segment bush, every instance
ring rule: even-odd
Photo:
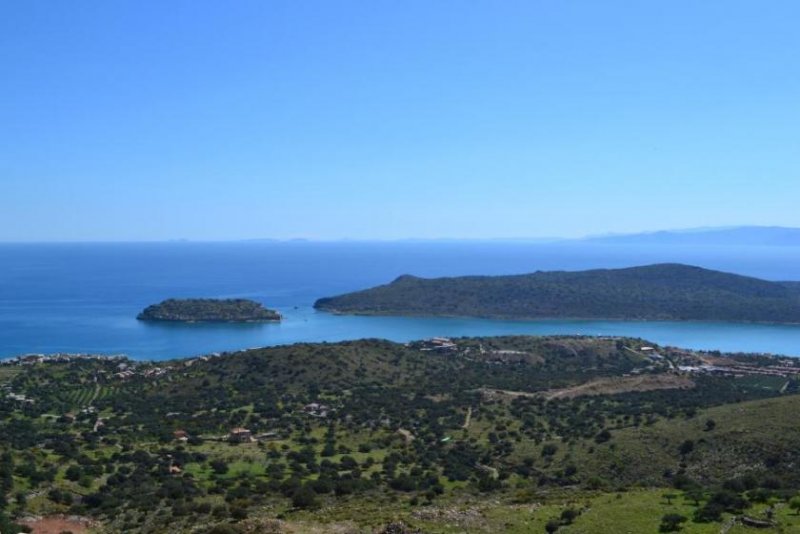
[[[800,496],[794,496],[789,502],[789,507],[794,511],[795,515],[800,515]]]
[[[541,454],[544,457],[552,457],[557,452],[558,448],[555,444],[547,444],[543,446]]]
[[[197,514],[206,514],[210,513],[212,508],[210,503],[206,502],[200,502],[194,505],[194,512]]]
[[[239,521],[247,518],[248,514],[247,509],[241,506],[233,506],[230,510],[231,517],[235,520]]]
[[[742,497],[738,494],[729,490],[722,490],[712,495],[706,504],[695,512],[694,519],[698,522],[705,522],[720,521],[723,512],[736,513],[740,513],[749,506],[747,500]]]
[[[694,441],[690,440],[686,440],[680,445],[678,450],[681,455],[684,456],[690,453],[694,450]]]
[[[304,484],[295,491],[292,496],[292,505],[296,508],[305,509],[317,507],[318,503],[316,494],[309,484]]]
[[[76,465],[72,465],[65,471],[65,478],[70,481],[77,482],[81,477],[83,473],[80,467]]]
[[[566,525],[570,525],[580,514],[580,512],[571,508],[563,510],[560,517],[562,524]]]
[[[228,466],[226,462],[222,460],[216,459],[218,460],[212,460],[209,465],[216,474],[225,474],[228,470]]]
[[[588,479],[586,483],[587,488],[593,490],[598,490],[603,488],[607,486],[606,481],[599,477],[595,476]]]
[[[213,508],[212,513],[213,516],[219,518],[227,517],[228,515],[228,507],[225,505],[218,505]]]
[[[675,532],[680,530],[682,523],[686,522],[687,518],[679,514],[671,513],[663,516],[659,528],[659,532]]]
[[[321,477],[318,479],[310,482],[316,494],[320,494],[331,493],[334,489],[334,482],[329,478],[325,477]]]
[[[595,442],[599,444],[604,443],[610,440],[612,436],[610,432],[606,429],[604,429],[595,436]]]

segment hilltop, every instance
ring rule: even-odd
[[[793,323],[800,323],[800,284],[791,282],[772,282],[750,277],[679,264],[659,264],[621,269],[602,269],[572,272],[558,271],[506,276],[470,276],[428,279],[405,275],[386,285],[333,297],[318,299],[314,308],[331,312],[353,314],[463,316],[503,318],[571,318],[657,320],[712,320]]]
[[[188,322],[251,322],[278,321],[282,318],[278,312],[266,308],[260,303],[245,299],[168,299],[158,304],[149,306],[138,315],[137,319],[145,321]]]

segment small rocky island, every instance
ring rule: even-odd
[[[262,304],[248,299],[169,299],[157,304],[149,306],[137,316],[137,320],[150,321],[179,322],[217,322],[242,323],[280,321],[282,316],[276,311],[265,308]]]

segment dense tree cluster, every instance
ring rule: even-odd
[[[266,308],[260,303],[246,299],[169,299],[160,303],[149,306],[138,315],[136,319],[149,321],[188,322],[244,322],[277,321],[282,317],[278,312]]]

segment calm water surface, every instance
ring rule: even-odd
[[[496,243],[288,243],[254,242],[248,243],[70,244],[0,245],[0,358],[31,352],[75,352],[124,353],[138,359],[160,359],[303,341],[332,341],[369,337],[404,341],[439,335],[560,334],[621,335],[639,336],[660,343],[693,348],[782,353],[800,357],[800,326],[705,323],[596,321],[505,321],[474,319],[366,317],[336,316],[312,310],[314,299],[388,282],[401,274],[440,276],[523,273],[542,270],[632,266],[660,262],[681,262],[775,280],[800,280],[800,249],[793,247],[635,247],[615,245]],[[247,297],[282,311],[286,319],[280,324],[248,325],[171,325],[136,322],[135,315],[147,305],[171,297]]]

